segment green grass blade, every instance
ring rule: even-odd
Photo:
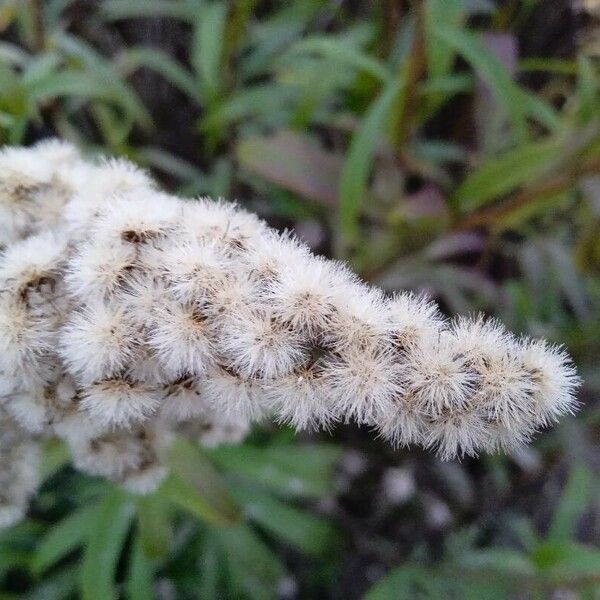
[[[238,485],[233,488],[234,497],[244,506],[244,510],[250,520],[278,538],[308,554],[321,555],[330,547],[335,535],[335,529],[329,521],[314,515],[307,511],[301,510],[279,500],[267,492],[254,486],[244,486]]]
[[[234,593],[226,597],[241,598],[248,598],[254,600],[266,600],[276,598],[276,587],[285,572],[282,564],[277,556],[253,531],[250,527],[244,524],[239,524],[233,527],[214,529],[214,534],[217,539],[227,563],[227,567]]]
[[[556,510],[548,533],[547,540],[554,542],[571,540],[576,528],[578,521],[588,506],[591,498],[594,481],[591,473],[585,466],[574,466],[571,470],[569,477],[562,494],[560,501]]]
[[[127,50],[123,56],[121,66],[125,73],[129,74],[141,67],[145,67],[153,70],[158,73],[174,86],[188,96],[197,103],[201,103],[201,97],[199,89],[199,84],[194,78],[192,74],[183,67],[175,60],[165,53],[159,50],[140,47]]]
[[[212,450],[211,456],[218,466],[228,473],[239,475],[252,482],[258,483],[285,497],[320,498],[331,491],[333,469],[340,457],[340,448],[323,444],[296,446],[286,444],[264,448],[259,448],[248,445],[237,446],[225,446]]]
[[[143,543],[140,537],[136,536],[133,543],[129,558],[129,565],[126,583],[126,597],[130,600],[149,600],[154,598],[154,568],[143,548]]]
[[[556,137],[539,142],[525,144],[497,157],[492,158],[486,161],[459,186],[454,195],[454,200],[461,212],[467,212],[480,207],[508,193],[526,182],[531,182],[543,172],[553,160],[557,159],[562,151],[562,143]]]
[[[202,88],[201,92],[209,103],[215,100],[221,90],[221,65],[223,50],[223,45],[227,13],[227,4],[223,2],[213,2],[204,6],[198,13],[194,23],[194,35],[191,59],[194,69],[202,81]]]
[[[342,169],[340,185],[339,214],[339,222],[343,241],[347,246],[357,242],[359,231],[358,222],[361,205],[366,195],[368,179],[374,160],[377,145],[382,136],[391,111],[404,87],[404,79],[398,78],[388,84],[377,99],[370,106],[358,130],[353,136],[347,158]]]
[[[159,17],[169,17],[184,20],[190,20],[192,17],[187,3],[179,0],[105,0],[101,5],[101,13],[105,20],[109,21],[136,18]]]
[[[166,557],[169,551],[172,539],[171,517],[169,505],[161,495],[157,494],[150,494],[150,495],[139,498],[136,504],[137,511],[138,533],[138,537],[145,555],[150,559],[158,559]]]
[[[221,477],[212,464],[207,455],[197,446],[185,439],[179,437],[171,445],[164,460],[171,470],[171,474],[159,489],[160,494],[178,506],[191,512],[200,518],[214,524],[225,525],[237,522],[240,518],[239,508],[235,503]]]
[[[38,543],[32,558],[31,569],[33,573],[39,575],[76,549],[84,544],[92,527],[96,521],[100,505],[92,504],[78,509],[52,527]]]
[[[354,68],[358,71],[364,72],[383,82],[389,81],[391,73],[387,66],[377,59],[355,48],[347,42],[322,36],[314,36],[300,41],[293,45],[289,52],[291,55],[300,54],[315,54],[343,65],[349,66]]]
[[[423,580],[430,576],[425,569],[416,565],[406,565],[395,569],[385,576],[371,588],[363,598],[363,600],[389,600],[393,598],[410,598],[415,597],[415,587]]]
[[[90,530],[81,569],[81,600],[108,600],[116,598],[114,583],[118,561],[129,529],[134,512],[133,504],[120,492],[116,490],[108,494],[101,503],[94,522]]]
[[[509,74],[495,56],[489,52],[481,42],[477,34],[442,23],[437,23],[433,29],[438,38],[460,53],[491,89],[497,101],[503,105],[510,116],[516,138],[521,141],[525,140],[527,134],[526,119],[526,108],[523,104],[520,89],[514,82]]]

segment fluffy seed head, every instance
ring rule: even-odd
[[[351,420],[366,424],[396,445],[421,444],[447,459],[487,450],[510,449],[529,440],[535,431],[576,408],[575,393],[579,381],[567,354],[543,341],[515,340],[500,324],[477,317],[446,322],[432,301],[404,292],[388,298],[381,290],[365,285],[342,264],[316,257],[290,234],[278,234],[234,204],[206,199],[185,201],[159,192],[147,175],[126,161],[85,161],[71,146],[50,141],[30,149],[5,149],[0,152],[0,451],[0,524],[21,516],[38,480],[20,464],[18,454],[3,453],[11,444],[25,455],[36,447],[30,436],[57,436],[67,441],[78,469],[108,478],[140,494],[154,490],[167,473],[158,450],[173,434],[190,436],[206,444],[240,442],[252,422],[270,418],[303,430]]]

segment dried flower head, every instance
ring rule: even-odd
[[[6,247],[0,259],[0,446],[17,435],[28,450],[34,447],[25,431],[61,437],[69,443],[76,467],[111,479],[143,494],[155,488],[166,474],[158,449],[172,430],[197,437],[205,444],[240,441],[252,421],[269,417],[299,429],[330,426],[351,420],[370,426],[394,445],[420,444],[434,449],[444,458],[476,454],[482,450],[510,449],[528,440],[537,429],[576,409],[575,392],[579,381],[567,354],[545,342],[516,339],[494,320],[458,318],[448,323],[429,299],[404,292],[391,297],[363,283],[342,264],[316,257],[290,234],[279,234],[235,205],[207,200],[187,201],[159,192],[145,174],[125,161],[85,162],[71,146],[49,141],[29,149],[7,148],[0,153],[0,245]],[[7,481],[0,497],[0,516],[20,510],[36,485],[28,469],[17,468],[13,453],[0,461],[0,481]]]

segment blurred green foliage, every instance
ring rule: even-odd
[[[509,327],[568,345],[585,380],[583,414],[541,437],[528,456],[483,458],[417,481],[420,490],[406,508],[377,507],[384,472],[407,458],[357,434],[341,431],[334,444],[292,442],[289,432],[258,432],[245,445],[204,452],[180,440],[169,455],[172,474],[156,495],[141,500],[65,468],[63,447],[47,448],[45,485],[28,521],[0,533],[0,598],[295,598],[359,598],[383,571],[389,571],[365,598],[495,598],[598,597],[600,582],[599,526],[594,475],[598,465],[600,320],[600,85],[597,42],[600,20],[592,2],[449,0],[377,1],[263,0],[4,0],[0,5],[0,143],[23,144],[51,134],[73,140],[88,151],[122,154],[153,170],[166,186],[181,193],[236,197],[277,226],[295,228],[319,252],[347,260],[367,279],[387,289],[425,289],[450,313],[483,310],[504,320]],[[333,474],[338,458],[358,449],[368,455],[374,473],[341,486]],[[432,492],[451,506],[453,519],[440,538],[428,534],[421,514]],[[416,455],[417,473],[435,471],[436,458]],[[493,524],[483,508],[491,497],[501,498]],[[405,522],[408,534],[390,525]]]

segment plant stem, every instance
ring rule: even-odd
[[[574,169],[544,181],[535,186],[518,192],[500,204],[473,213],[460,220],[454,225],[453,229],[460,231],[477,227],[493,228],[497,220],[530,203],[544,196],[555,194],[568,190],[579,178],[588,175],[600,173],[600,158],[595,157],[584,162]]]
[[[30,9],[32,25],[32,50],[37,51],[43,50],[45,43],[45,35],[42,2],[41,0],[30,0]]]
[[[410,128],[418,103],[418,85],[426,71],[425,14],[425,0],[414,0],[413,4],[415,13],[415,28],[410,53],[403,68],[406,73],[406,85],[405,92],[401,95],[399,104],[396,108],[397,114],[395,127],[390,139],[399,154],[410,132]]]

